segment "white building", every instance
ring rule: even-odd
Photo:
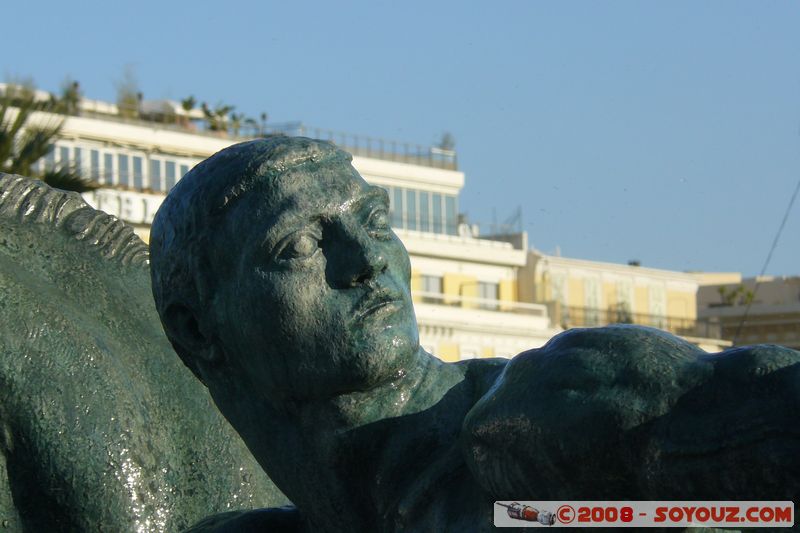
[[[552,327],[544,304],[518,302],[518,272],[526,263],[527,245],[525,238],[514,244],[475,237],[473,229],[458,223],[458,196],[464,184],[464,174],[457,170],[455,152],[319,130],[306,130],[300,125],[282,129],[284,133],[329,139],[354,154],[353,164],[368,182],[387,188],[390,196],[393,226],[408,250],[412,265],[412,287],[422,344],[433,353],[448,361],[475,357],[510,356],[541,345],[561,329]],[[80,116],[58,117],[41,112],[32,117],[32,123],[64,119],[60,137],[53,149],[38,165],[70,164],[81,168],[83,175],[104,185],[101,189],[84,195],[90,204],[131,224],[146,242],[149,238],[149,226],[167,191],[198,162],[240,139],[216,132],[196,131],[191,122],[197,115],[181,115],[180,106],[173,102],[143,103],[142,109],[158,109],[158,121],[121,119],[114,104],[83,99]]]

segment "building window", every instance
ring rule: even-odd
[[[180,166],[180,176],[181,178],[185,176],[188,172],[189,170],[189,166],[184,164],[183,164],[181,165]]]
[[[432,193],[432,204],[433,226],[433,232],[439,234],[443,233],[442,205],[442,195],[438,193]]]
[[[165,161],[165,180],[166,192],[168,192],[173,188],[175,184],[177,179],[176,174],[176,163],[173,161]]]
[[[138,156],[132,156],[133,170],[133,185],[135,189],[139,190],[143,190],[143,161],[142,157]]]
[[[154,191],[159,191],[163,190],[162,188],[161,173],[161,161],[157,159],[150,159],[150,188]]]
[[[584,286],[585,326],[597,326],[600,322],[600,285],[597,279],[590,278],[584,280]]]
[[[118,178],[119,176],[118,184],[126,188],[130,186],[130,182],[129,177],[130,177],[128,165],[129,165],[129,156],[122,154],[118,154],[117,160],[118,166]]]
[[[554,321],[562,326],[566,328],[570,320],[570,309],[568,303],[567,284],[566,275],[563,273],[550,273],[550,289],[549,300],[553,306],[552,312]]]
[[[406,192],[406,220],[407,222],[406,227],[410,230],[417,230],[416,201],[417,191],[409,188]]]
[[[101,182],[100,158],[100,154],[98,150],[90,150],[90,175],[92,180],[96,182]]]
[[[82,175],[83,171],[82,164],[82,152],[81,148],[75,147],[74,150],[74,167],[75,171]]]
[[[430,217],[429,200],[430,194],[424,191],[420,191],[419,196],[419,230],[425,232],[430,232]]]
[[[102,182],[108,184],[114,184],[113,167],[113,154],[109,153],[104,153],[104,160],[103,177]]]
[[[499,283],[483,282],[478,282],[478,297],[482,300],[479,304],[479,307],[483,309],[497,309],[498,305],[499,289]]]
[[[390,215],[393,228],[453,235],[457,234],[457,196],[446,195],[415,189],[399,187],[385,187],[388,193],[390,201]]]
[[[614,321],[618,323],[633,323],[633,287],[631,281],[619,281],[616,286],[616,306],[614,315]]]
[[[445,198],[445,215],[446,233],[450,235],[457,235],[457,219],[456,198],[448,194]]]
[[[650,314],[652,317],[649,325],[662,329],[666,327],[666,300],[664,288],[660,286],[651,286],[648,291],[649,307]]]
[[[70,161],[69,153],[71,149],[61,146],[63,147],[59,147],[59,162],[61,166],[65,168],[69,165]]]
[[[422,275],[422,290],[424,294],[422,297],[422,301],[428,303],[441,303],[442,299],[440,295],[443,293],[443,278],[440,276]]]

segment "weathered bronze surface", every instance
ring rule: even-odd
[[[0,174],[0,531],[59,532],[138,532],[182,530],[209,514],[235,509],[285,504],[288,500],[276,489],[213,404],[207,392],[178,359],[164,335],[152,301],[146,247],[123,223],[86,205],[77,194],[55,190],[28,178]]]
[[[216,516],[197,526],[197,531],[234,531],[260,527],[286,531],[470,531],[491,529],[492,503],[495,499],[786,500],[800,496],[800,443],[798,434],[800,353],[775,346],[746,347],[711,356],[675,337],[648,328],[614,327],[570,331],[512,360],[475,360],[446,365],[420,348],[409,288],[410,268],[406,251],[389,226],[387,193],[366,183],[351,166],[349,156],[328,143],[300,138],[275,138],[234,145],[195,167],[171,192],[154,221],[151,240],[153,292],[167,335],[181,358],[207,386],[218,407],[241,435],[261,465],[296,507]]]

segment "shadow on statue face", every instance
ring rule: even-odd
[[[216,302],[217,324],[224,324],[219,336],[227,353],[236,357],[240,368],[269,400],[325,399],[346,392],[365,390],[399,375],[412,363],[418,349],[418,333],[410,293],[410,264],[406,250],[389,226],[388,196],[383,189],[368,185],[349,163],[335,162],[322,165],[308,163],[288,170],[254,188],[228,213],[222,234],[227,242],[216,244],[220,250],[233,248],[233,252],[217,259],[220,276]]]

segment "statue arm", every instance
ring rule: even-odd
[[[465,457],[474,477],[497,499],[790,499],[787,495],[798,496],[800,435],[795,425],[799,414],[800,352],[776,346],[750,347],[709,355],[681,339],[655,330],[635,327],[610,327],[565,332],[542,348],[523,353],[512,360],[485,396],[475,405],[465,419],[463,438]]]

